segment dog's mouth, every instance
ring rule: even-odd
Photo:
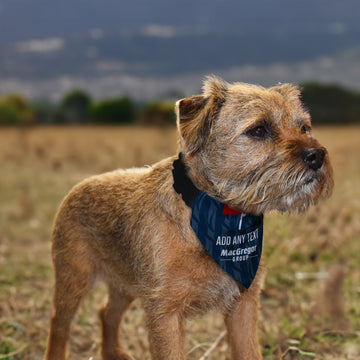
[[[292,192],[283,196],[279,204],[280,205],[278,209],[282,212],[286,212],[295,213],[304,211],[311,205],[316,205],[323,192],[323,188],[322,179],[321,173],[317,172],[315,173],[309,174],[303,178],[293,190]]]
[[[310,177],[306,179],[305,178],[304,185],[309,185],[317,181],[318,181],[318,176],[315,174]]]
[[[328,197],[331,191],[332,186],[331,177],[327,168],[322,168],[315,171],[307,168],[292,169],[287,173],[283,172],[276,178],[277,172],[274,179],[267,175],[266,181],[260,178],[259,185],[255,186],[252,182],[249,186],[236,187],[237,191],[229,192],[229,196],[219,196],[220,201],[227,203],[232,209],[241,209],[246,212],[257,214],[261,213],[266,214],[273,210],[277,210],[282,212],[297,213],[307,209],[309,206],[317,204],[321,197]],[[268,174],[266,172],[264,177]]]
[[[309,206],[317,203],[320,196],[319,187],[319,183],[321,183],[321,173],[313,173],[311,174],[307,174],[294,186],[289,186],[283,193],[280,191],[277,192],[277,196],[273,194],[272,201],[274,206],[272,209],[272,205],[269,206],[269,210],[275,209],[281,212],[286,212],[295,213],[300,212],[306,210]]]

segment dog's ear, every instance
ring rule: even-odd
[[[179,100],[176,104],[177,124],[181,139],[181,147],[187,152],[192,153],[199,150],[207,140],[216,117],[221,107],[225,101],[228,88],[228,84],[216,77],[206,77],[203,88],[203,94]]]
[[[301,92],[299,88],[299,87],[287,83],[285,84],[280,84],[269,89],[272,91],[275,91],[279,93],[285,98],[291,101],[294,101],[296,104],[301,105]]]

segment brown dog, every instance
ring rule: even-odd
[[[259,296],[264,269],[261,262],[257,269],[261,253],[262,214],[274,210],[296,212],[316,203],[320,197],[330,195],[333,183],[332,172],[327,152],[312,136],[309,116],[300,103],[298,89],[288,84],[267,89],[241,83],[229,84],[211,76],[205,83],[203,94],[178,101],[176,105],[181,155],[166,159],[150,167],[113,172],[89,178],[73,188],[60,207],[53,229],[53,257],[56,280],[53,312],[46,360],[64,360],[71,321],[82,299],[97,279],[105,280],[109,289],[108,304],[100,310],[103,337],[102,355],[105,360],[133,360],[119,345],[119,324],[123,314],[134,298],[140,297],[146,313],[151,354],[154,360],[184,360],[183,343],[184,339],[183,322],[187,315],[197,315],[212,309],[219,309],[224,315],[232,359],[252,360],[261,359],[257,336],[257,316]],[[237,237],[237,244],[242,243],[245,248],[221,248],[221,257],[244,267],[249,283],[242,280],[242,269],[236,276],[219,264],[219,259],[212,259],[193,223],[196,211],[199,216],[207,216],[208,208],[198,208],[200,195],[214,204],[222,204],[225,218],[240,219],[238,229],[242,229],[243,216],[260,221]],[[210,223],[200,224],[206,236],[213,236],[213,248],[219,247],[232,237],[209,234]],[[251,258],[257,260],[255,267],[249,270]]]

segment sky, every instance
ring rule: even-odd
[[[96,97],[103,97],[125,92],[137,98],[159,97],[169,92],[193,92],[200,88],[202,79],[209,71],[224,77],[229,81],[246,81],[268,85],[278,82],[299,82],[311,80],[340,83],[345,86],[360,90],[360,74],[358,68],[360,57],[360,2],[356,0],[247,0],[185,0],[181,1],[159,0],[0,0],[0,93],[23,90],[27,96],[34,98],[48,97],[55,101],[61,98],[62,94],[74,87],[84,87]]]

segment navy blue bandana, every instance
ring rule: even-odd
[[[254,215],[231,209],[229,207],[197,189],[190,179],[187,174],[186,168],[182,160],[182,153],[174,163],[173,175],[174,177],[174,187],[175,191],[181,194],[184,201],[192,210],[190,224],[199,240],[218,265],[235,279],[247,288],[249,288],[256,274],[260,261],[262,249],[263,229],[263,215]]]

